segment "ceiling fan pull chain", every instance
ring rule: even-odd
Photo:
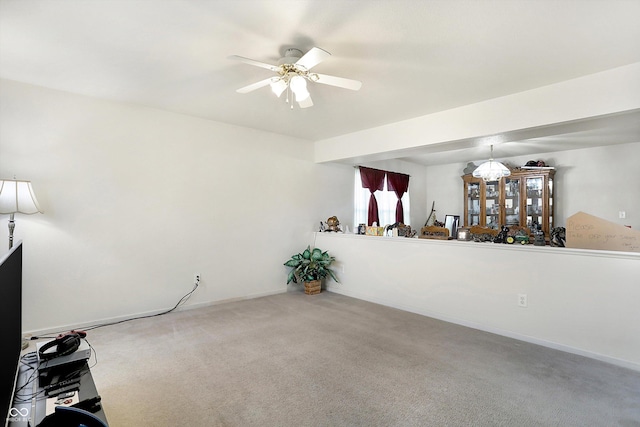
[[[293,98],[291,94],[291,89],[289,85],[287,88],[287,101],[288,103],[290,98],[291,100],[290,105],[290,109],[294,109]]]

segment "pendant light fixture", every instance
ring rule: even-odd
[[[492,181],[496,181],[503,177],[511,175],[511,171],[507,167],[501,163],[494,160],[493,157],[493,145],[491,145],[491,156],[489,161],[483,163],[473,171],[472,176],[478,178],[482,178],[485,182]]]

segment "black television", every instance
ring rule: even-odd
[[[10,251],[0,258],[0,337],[2,337],[2,349],[0,353],[0,414],[3,418],[1,425],[6,426],[9,421],[22,347],[22,244],[20,240]]]

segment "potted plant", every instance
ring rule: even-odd
[[[304,283],[305,293],[311,295],[321,293],[321,282],[324,277],[329,276],[335,281],[339,282],[334,273],[329,267],[335,259],[326,252],[323,252],[318,248],[311,249],[309,245],[304,252],[292,256],[284,265],[292,268],[287,277],[287,284],[292,283],[298,283],[299,280]]]

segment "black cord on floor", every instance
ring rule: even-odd
[[[87,331],[93,330],[99,328],[123,323],[135,320],[156,317],[160,316],[165,315],[174,311],[181,305],[185,303],[191,296],[195,292],[199,285],[199,279],[194,285],[193,289],[182,297],[172,308],[160,313],[134,317],[118,321],[110,322],[94,325],[84,328],[78,328],[78,330]],[[48,339],[53,339],[57,336],[32,336],[29,340]],[[60,331],[53,334],[61,334],[67,331]]]

